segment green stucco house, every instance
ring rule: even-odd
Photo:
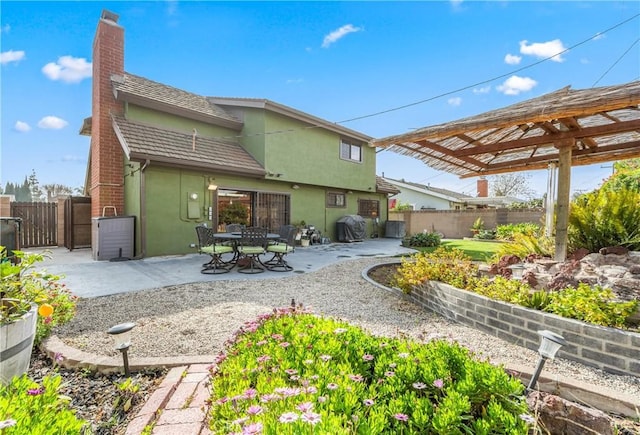
[[[140,257],[190,253],[195,251],[190,245],[196,242],[195,226],[204,223],[224,231],[225,224],[235,222],[266,227],[275,232],[282,225],[304,222],[315,227],[331,240],[335,240],[336,221],[346,215],[359,214],[366,219],[369,234],[378,233],[375,222],[382,228],[387,218],[387,197],[398,191],[376,176],[376,152],[368,143],[372,137],[268,100],[201,96],[124,72],[124,29],[117,24],[118,16],[103,10],[94,41],[93,67],[92,116],[85,120],[81,133],[91,136],[90,157],[87,174],[86,191],[92,202],[92,216],[135,216],[135,256]]]

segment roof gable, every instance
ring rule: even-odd
[[[469,196],[444,189],[431,188],[430,186],[421,185],[416,183],[407,182],[403,180],[397,180],[388,178],[384,178],[385,181],[401,189],[408,189],[422,194],[431,196],[453,202],[464,202]]]

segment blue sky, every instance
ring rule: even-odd
[[[125,28],[125,71],[199,94],[211,96],[266,98],[379,138],[482,113],[570,86],[575,89],[621,84],[640,79],[640,1],[497,2],[451,1],[397,2],[178,2],[174,1],[124,2],[30,2],[0,1],[1,119],[0,184],[22,182],[34,169],[41,184],[57,183],[79,188],[84,182],[90,138],[78,135],[83,119],[91,115],[91,53],[94,34],[103,8],[120,15],[119,24]],[[474,195],[476,178],[464,179],[433,170],[416,160],[385,151],[378,153],[377,172],[393,178],[401,178]],[[610,163],[572,169],[572,190],[591,190],[612,172]],[[542,195],[546,185],[546,170],[526,173],[531,187]]]

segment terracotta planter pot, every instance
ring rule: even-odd
[[[14,376],[20,376],[28,371],[36,331],[37,321],[37,312],[38,306],[33,302],[29,311],[16,321],[5,325],[0,325],[0,385],[8,385]],[[5,301],[11,301],[11,299],[1,299],[0,303],[5,303]]]

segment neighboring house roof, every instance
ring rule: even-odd
[[[461,203],[466,201],[469,196],[448,190],[444,189],[433,188],[429,186],[408,182],[404,180],[397,180],[385,177],[384,180],[389,183],[399,188],[412,190],[417,192],[446,200],[452,202],[457,202]]]
[[[392,184],[388,182],[383,178],[379,176],[376,176],[376,191],[380,193],[395,194],[397,194],[401,192],[397,187]]]
[[[203,168],[225,173],[264,176],[266,172],[262,166],[243,148],[237,143],[178,131],[163,129],[143,123],[134,123],[122,117],[112,116],[113,127],[125,153],[130,160],[141,161],[148,161],[164,164],[194,168]]]
[[[243,125],[241,121],[205,97],[131,74],[127,73],[123,75],[112,75],[111,79],[115,95],[118,100],[130,102],[142,106],[170,113],[217,124],[240,130]]]
[[[471,197],[464,200],[467,204],[474,205],[484,205],[496,207],[499,206],[508,206],[514,203],[522,203],[527,201],[515,197],[505,196],[496,196],[492,197]]]
[[[312,126],[316,126],[353,138],[366,142],[370,142],[373,138],[362,133],[325,120],[282,104],[277,103],[267,99],[217,97],[208,97],[209,101],[218,106],[224,106],[246,108],[257,108],[266,110],[286,116],[309,124]]]

